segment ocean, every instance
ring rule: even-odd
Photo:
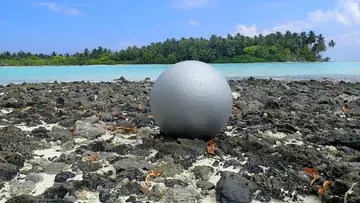
[[[52,66],[12,67],[0,67],[0,84],[31,82],[54,82],[55,80],[59,82],[82,81],[98,82],[101,81],[113,81],[123,76],[129,80],[142,80],[148,77],[154,81],[163,71],[171,65],[164,65],[154,64],[152,65],[109,65],[87,66]],[[221,72],[227,79],[238,79],[251,77],[262,78],[285,79],[310,79],[333,78],[338,80],[353,81],[360,81],[360,62],[334,62],[318,63],[270,63],[226,64],[211,64]]]

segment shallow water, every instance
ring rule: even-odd
[[[97,66],[45,66],[41,67],[37,66],[27,67],[0,67],[0,84],[31,82],[52,82],[56,80],[60,82],[79,81],[111,81],[122,76],[129,80],[142,80],[147,77],[154,80],[160,75],[160,73],[171,65],[115,65],[111,66],[103,65]],[[326,63],[261,63],[239,64],[211,64],[216,68],[227,78],[232,79],[246,78],[251,76],[256,77],[265,78],[269,77],[283,79],[300,79],[321,78],[325,77],[352,80],[360,80],[360,62],[328,62]]]

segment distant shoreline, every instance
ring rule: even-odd
[[[309,75],[287,76],[243,76],[245,77],[238,76],[224,76],[227,81],[233,80],[234,81],[238,81],[247,80],[251,78],[257,79],[268,80],[277,80],[290,82],[291,81],[307,81],[311,80],[324,81],[330,81],[336,83],[342,81],[353,83],[360,82],[360,75],[349,75],[343,74],[345,75]],[[20,85],[24,83],[29,84],[54,84],[55,82],[62,83],[79,83],[83,82],[88,83],[114,83],[119,82],[121,77],[109,80],[65,80],[31,81],[9,81],[4,83],[0,79],[0,85],[6,85],[11,84]],[[149,77],[145,78],[139,79],[125,79],[126,81],[131,82],[142,82],[146,80],[150,82],[155,82],[156,80]]]
[[[95,64],[93,65],[45,65],[37,66],[33,65],[29,66],[0,66],[0,68],[22,68],[41,67],[72,67],[91,66],[95,67],[104,66],[146,66],[146,65],[150,66],[154,65],[159,66],[169,66],[174,64],[113,64],[109,65],[105,64]],[[324,62],[322,61],[310,62],[305,61],[301,62],[260,62],[240,63],[207,63],[213,65],[233,64],[292,64],[296,63],[300,64],[315,63],[337,63],[342,62],[340,63],[351,62],[360,62],[360,60],[358,61],[332,61]]]

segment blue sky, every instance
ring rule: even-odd
[[[223,35],[239,33],[250,36],[255,34],[289,30],[298,32],[312,30],[318,33],[322,33],[328,39],[334,39],[337,44],[336,48],[330,50],[325,54],[336,60],[360,60],[360,0],[205,0],[76,0],[1,0],[0,15],[0,52],[7,50],[13,52],[21,50],[27,51],[48,53],[54,51],[61,53],[82,51],[86,47],[90,49],[99,46],[117,50],[133,45],[141,46],[156,41],[161,41],[171,37],[208,37],[212,34]]]

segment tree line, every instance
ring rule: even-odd
[[[120,64],[172,64],[180,61],[189,60],[197,60],[209,63],[242,63],[265,62],[296,62],[305,61],[309,62],[320,61],[330,61],[328,57],[323,58],[323,55],[329,47],[334,47],[335,43],[332,39],[327,43],[322,33],[318,35],[313,31],[299,33],[287,31],[286,33],[277,32],[265,35],[260,34],[253,37],[250,37],[239,34],[224,37],[213,35],[208,39],[202,38],[182,38],[178,40],[174,38],[168,39],[162,42],[155,42],[143,47],[130,46],[123,50],[115,51],[101,47],[90,50],[86,48],[83,52],[59,54],[54,52],[50,54],[24,52],[12,53],[6,51],[0,54],[0,66],[33,66],[56,65],[92,65],[105,64],[109,65]]]

